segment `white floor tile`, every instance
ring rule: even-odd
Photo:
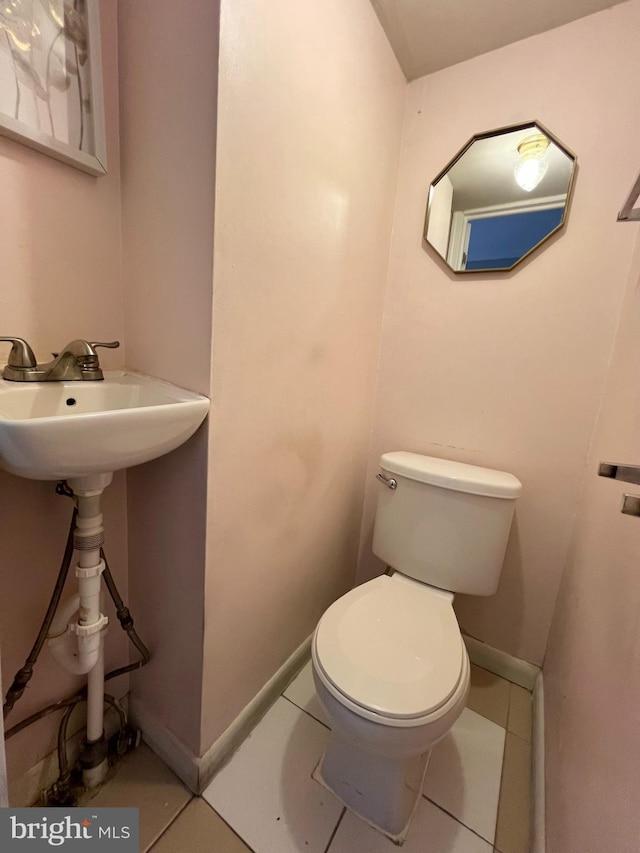
[[[423,790],[424,794],[468,827],[490,842],[494,842],[505,738],[505,729],[466,708],[449,733],[433,750]]]
[[[492,853],[492,846],[456,821],[427,800],[422,799],[413,819],[406,842],[400,849],[384,836],[350,813],[346,812],[327,853],[393,853],[400,850],[404,853]]]
[[[316,693],[313,678],[311,661],[310,660],[284,692],[284,696],[323,724],[328,725],[327,720]]]
[[[311,774],[331,734],[325,727],[285,699],[280,697],[233,757],[206,789],[203,796],[244,841],[259,853],[324,853],[343,807],[332,795],[311,779]]]

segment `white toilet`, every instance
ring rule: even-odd
[[[347,807],[399,844],[403,841],[420,796],[431,747],[447,733],[466,705],[471,667],[453,608],[454,592],[492,596],[497,588],[516,500],[522,491],[521,482],[511,474],[407,452],[395,452],[382,455],[379,492],[373,538],[373,552],[393,570],[352,590],[329,607],[318,624],[312,643],[313,675],[318,696],[328,718],[332,735],[313,777],[335,794]]]

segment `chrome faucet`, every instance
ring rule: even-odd
[[[104,378],[95,349],[98,347],[119,348],[119,341],[107,342],[88,342],[81,339],[77,339],[68,344],[60,353],[55,353],[52,361],[38,364],[32,349],[24,339],[11,337],[0,337],[0,341],[12,342],[12,346],[7,364],[3,371],[3,378],[12,381],[55,381],[100,380]]]

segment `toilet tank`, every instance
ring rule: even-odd
[[[489,596],[497,590],[516,500],[523,490],[520,481],[511,474],[448,460],[406,452],[392,452],[382,455],[380,463],[382,480],[379,485],[372,550],[380,559],[399,572],[426,584],[454,592]]]

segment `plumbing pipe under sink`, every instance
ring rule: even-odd
[[[103,737],[104,697],[104,639],[108,618],[100,611],[101,581],[105,563],[100,554],[104,539],[103,517],[100,511],[100,501],[102,493],[112,480],[112,474],[98,474],[67,481],[74,493],[77,507],[76,526],[74,532],[74,546],[79,556],[76,572],[79,591],[62,605],[49,631],[48,642],[53,655],[63,668],[76,675],[87,674],[87,741],[90,745],[100,742]],[[83,781],[86,787],[96,787],[104,778],[108,768],[106,755],[96,765],[83,769]],[[70,622],[75,613],[78,617]]]

